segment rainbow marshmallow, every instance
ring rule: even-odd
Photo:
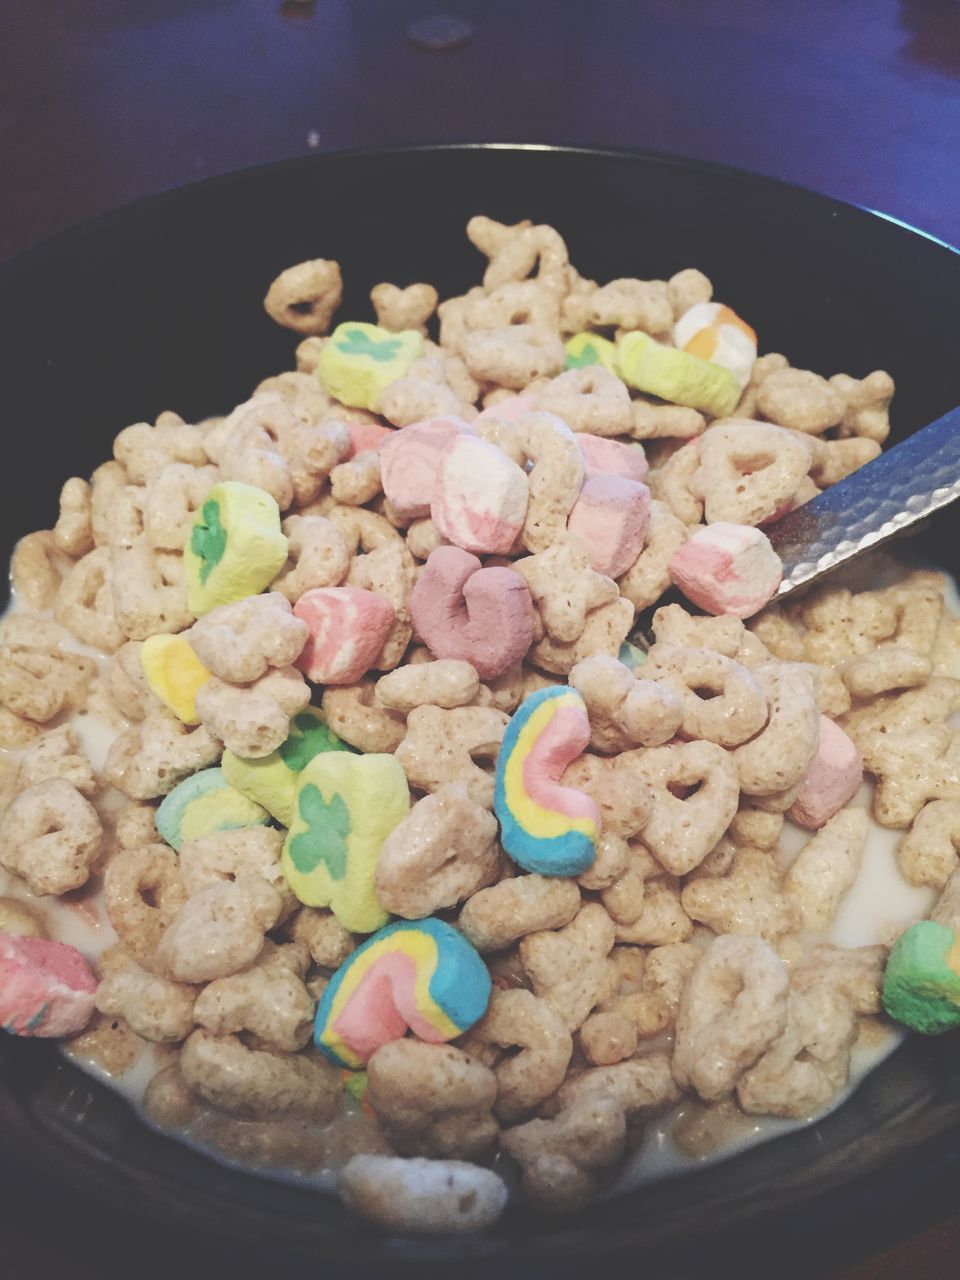
[[[491,980],[487,969],[477,952],[458,930],[439,920],[431,918],[413,922],[398,922],[379,931],[358,948],[335,973],[318,1004],[314,1029],[314,1044],[334,1065],[359,1070],[381,1045],[403,1037],[408,1029],[427,1043],[444,1043],[462,1034],[483,1016],[490,999]]]
[[[585,750],[591,735],[585,705],[578,692],[566,686],[551,686],[536,691],[524,700],[507,727],[497,761],[494,806],[501,828],[503,849],[525,870],[543,875],[576,876],[593,865],[600,824],[599,808],[587,794],[559,784],[565,768]]]

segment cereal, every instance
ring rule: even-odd
[[[185,1042],[179,1061],[183,1079],[192,1094],[220,1111],[246,1119],[297,1116],[315,1122],[330,1119],[336,1112],[342,1085],[333,1069],[315,1055],[295,1055],[247,1047],[237,1036],[216,1036],[203,1029],[196,1029]]]
[[[201,662],[189,640],[182,635],[153,635],[144,640],[140,652],[143,674],[150,689],[185,725],[197,725],[201,721],[196,708],[196,695],[212,674]]]
[[[616,582],[590,567],[590,550],[585,540],[568,533],[543,552],[514,561],[514,568],[525,580],[537,609],[540,622],[548,637],[561,644],[575,643],[584,633],[590,615],[603,606],[617,601],[618,592]]]
[[[331,751],[318,754],[304,766],[298,777],[293,816],[283,853],[284,876],[300,901],[310,906],[329,906],[343,927],[353,932],[370,933],[384,925],[389,917],[374,891],[374,872],[383,841],[408,814],[410,802],[407,780],[396,758],[383,754],[356,755],[348,752]]]
[[[439,532],[453,544],[473,553],[505,554],[510,551],[524,526],[528,503],[528,480],[525,472],[496,447],[473,435],[462,433],[450,442],[442,453],[438,467],[430,514]]]
[[[572,1039],[561,1018],[545,1001],[525,989],[499,990],[493,990],[486,1014],[463,1042],[469,1050],[477,1049],[481,1057],[489,1045],[494,1048],[493,1068],[497,1083],[497,1096],[493,1111],[501,1121],[508,1123],[531,1111],[555,1091],[564,1078],[572,1052]],[[501,1057],[495,1050],[519,1049],[518,1053]]]
[[[284,667],[295,663],[308,638],[308,627],[301,617],[292,614],[290,604],[281,594],[275,593],[254,596],[213,609],[198,620],[189,633],[189,644],[206,669],[221,680],[236,684],[249,684],[272,668]]]
[[[286,1052],[294,1052],[304,1046],[310,1038],[315,1010],[314,1002],[302,980],[302,972],[287,953],[291,949],[266,946],[252,966],[244,971],[212,981],[199,994],[193,1009],[196,1022],[217,1036],[249,1032],[265,1045]]]
[[[637,770],[653,791],[652,811],[643,831],[644,842],[668,871],[675,875],[686,874],[698,866],[717,842],[736,812],[739,795],[736,766],[729,753],[713,743],[700,741],[650,749],[641,756]],[[686,798],[678,798],[674,789],[699,788]]]
[[[66,779],[57,777],[35,783],[15,797],[0,822],[0,864],[23,879],[33,893],[61,895],[87,883],[92,866],[101,852],[102,830],[99,816],[88,800]]]
[[[179,908],[161,937],[155,953],[155,961],[158,971],[178,982],[189,983],[208,982],[240,972],[255,961],[263,948],[265,933],[275,925],[281,913],[282,902],[278,891],[256,874],[242,874],[234,881],[226,880],[208,884],[199,889]]]
[[[617,348],[618,364],[624,379],[630,386],[669,402],[710,413],[713,417],[724,417],[732,413],[740,398],[741,388],[737,377],[724,367],[660,343],[646,333],[628,333],[619,342]]]
[[[582,907],[573,921],[555,932],[548,931],[529,934],[520,941],[520,957],[535,992],[560,1016],[568,1030],[573,1031],[580,1027],[593,1009],[614,994],[618,983],[617,967],[607,958],[615,942],[615,926],[604,907],[595,902]]]
[[[702,437],[697,451],[698,465],[689,480],[691,491],[703,501],[705,518],[708,524],[719,522],[748,525],[769,523],[785,511],[800,489],[813,464],[813,450],[807,439],[772,425],[734,418],[716,425]]]
[[[264,301],[265,311],[278,323],[303,334],[324,334],[328,330],[331,318],[342,298],[342,280],[339,264],[331,260],[317,259],[300,263],[286,269],[272,282]]]
[[[85,1028],[93,1013],[97,980],[79,951],[74,947],[58,942],[0,932],[0,1026],[9,1033],[19,1036],[54,1038],[73,1034]]]
[[[582,698],[575,690],[562,686],[549,686],[530,695],[514,715],[506,729],[497,762],[494,803],[505,851],[525,870],[551,876],[577,876],[593,863],[599,830],[599,811],[589,795],[561,785],[560,778],[567,766],[583,752],[589,740],[590,728]]]
[[[621,661],[604,655],[597,655],[576,664],[569,673],[569,683],[583,698],[590,724],[592,746],[603,752],[621,752],[637,746],[658,747],[669,741],[681,726],[684,714],[682,695],[660,681],[636,677]]]
[[[393,333],[376,325],[349,322],[338,325],[321,351],[316,366],[317,375],[324,390],[345,405],[376,411],[382,394],[391,383],[406,375],[411,365],[423,352],[423,340],[418,332],[406,330]]]
[[[432,793],[448,783],[460,783],[465,786],[471,799],[486,808],[493,807],[494,780],[476,760],[491,760],[498,754],[509,717],[493,707],[471,706],[446,710],[436,706],[420,706],[407,716],[406,732],[395,751],[395,757],[404,770],[411,785]]]
[[[800,782],[800,790],[789,812],[790,818],[801,826],[816,829],[821,827],[849,802],[857,794],[863,778],[863,759],[858,748],[840,726],[826,716],[821,716],[818,748]]]
[[[960,800],[931,800],[920,810],[908,832],[901,839],[897,848],[897,857],[900,869],[907,882],[915,885],[928,884],[938,889],[944,887],[957,865],[957,851],[960,847]]]
[[[581,900],[579,888],[573,880],[532,874],[506,879],[473,895],[460,912],[459,925],[464,934],[480,952],[501,950],[530,933],[562,927],[570,922],[577,913]]]
[[[884,975],[883,1006],[889,1015],[912,1029],[928,1035],[941,1033],[960,1024],[960,972],[957,967],[958,939],[955,930],[932,920],[917,922],[899,936],[890,953]]]
[[[568,527],[570,532],[583,538],[589,547],[591,567],[597,572],[615,579],[624,573],[636,560],[644,545],[650,510],[650,491],[645,485],[622,476],[605,474],[590,476],[584,484],[569,516]]]
[[[469,942],[456,930],[438,919],[394,923],[372,936],[344,961],[323,993],[316,1014],[313,1043],[333,1063],[350,1068],[360,1068],[380,1046],[402,1038],[409,1028],[420,1039],[433,1044],[449,1041],[464,1032],[483,1015],[490,998],[490,974]]]
[[[266,824],[271,818],[264,808],[232,787],[219,767],[196,772],[177,785],[164,799],[156,812],[156,828],[161,837],[179,853],[184,841],[221,831]]]
[[[136,1035],[155,1043],[176,1043],[185,1039],[195,1027],[194,1008],[198,988],[169,981],[140,967],[133,959],[124,956],[116,968],[104,973],[96,990],[96,1009],[106,1016],[122,1018]]]
[[[338,1192],[346,1205],[392,1232],[411,1233],[453,1233],[478,1231],[494,1225],[506,1208],[507,1188],[501,1178],[489,1169],[453,1160],[403,1159],[388,1156],[363,1154],[354,1156],[339,1173]]]
[[[297,663],[313,683],[347,685],[356,683],[370,669],[381,650],[396,616],[393,606],[380,594],[357,587],[312,588],[299,598],[294,609],[295,618],[306,625],[308,635]]]
[[[783,566],[765,533],[750,526],[718,522],[696,532],[669,560],[670,578],[690,600],[712,614],[730,614],[743,618],[758,612],[774,595],[782,578]]]
[[[227,480],[209,490],[189,533],[183,553],[188,585],[188,601],[192,612],[199,614],[258,593],[269,584],[282,568],[287,558],[287,540],[281,531],[279,510],[274,499],[260,488]]]

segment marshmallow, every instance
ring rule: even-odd
[[[851,800],[858,790],[863,779],[863,758],[857,746],[839,725],[826,716],[821,716],[819,745],[816,753],[801,781],[799,792],[787,815],[796,823],[809,829],[819,829]]]
[[[716,302],[700,302],[689,308],[675,323],[673,331],[674,346],[701,359],[721,366],[733,373],[742,388],[748,383],[757,357],[757,334],[731,308]]]
[[[151,691],[185,724],[196,725],[201,722],[196,707],[196,694],[212,676],[211,672],[202,664],[184,635],[159,634],[148,637],[142,644],[140,655],[143,672]]]
[[[427,1043],[443,1043],[462,1035],[486,1013],[492,987],[490,973],[477,952],[459,930],[441,920],[430,918],[412,922],[399,922],[381,930],[354,951],[332,977],[319,1002],[314,1023],[314,1045],[335,1064],[352,1070],[363,1066],[381,1045],[403,1038],[408,1029]]]
[[[310,634],[296,664],[312,683],[342,685],[355,684],[370,668],[380,652],[395,618],[394,608],[387,599],[376,592],[356,587],[332,587],[308,589],[297,601],[292,612],[309,626]]]
[[[323,389],[342,404],[376,412],[383,392],[389,385],[407,374],[413,362],[423,354],[423,338],[418,332],[411,330],[392,332],[373,324],[357,322],[346,322],[337,326],[324,345],[317,360],[316,372]]]
[[[960,1025],[960,938],[951,928],[938,922],[924,920],[912,926],[899,936],[891,949],[885,970],[882,997],[883,1007],[890,1017],[923,1034],[938,1034]]]
[[[51,1038],[71,1035],[83,1029],[93,1014],[97,980],[82,954],[73,946],[40,938],[22,937],[0,932],[0,1028],[16,1036]]]
[[[389,917],[374,892],[374,876],[378,855],[387,836],[409,813],[410,799],[406,774],[394,756],[386,754],[357,755],[333,750],[314,757],[299,774],[293,816],[281,859],[285,878],[296,897],[306,905],[329,907],[346,930],[368,934],[384,925]]]
[[[597,334],[590,332],[579,332],[566,341],[566,368],[570,369],[599,364],[619,377],[619,368],[616,348],[613,342]]]
[[[287,560],[288,540],[281,530],[279,508],[273,497],[262,489],[236,481],[225,481],[209,490],[187,536],[183,559],[188,591],[188,606],[193,614],[202,615],[219,606],[260,593],[280,572]]]
[[[583,432],[576,436],[583,455],[588,475],[599,474],[617,475],[642,483],[648,473],[648,465],[643,447],[639,444],[626,444],[619,441]]]
[[[669,563],[670,577],[688,599],[711,614],[747,618],[760,610],[774,595],[782,578],[782,564],[762,530],[748,526],[718,522],[699,529],[673,556]]]
[[[441,457],[444,450],[461,432],[470,432],[470,428],[458,419],[447,417],[416,423],[392,433],[389,441],[384,442],[380,449],[381,483],[385,494],[401,521],[409,521],[429,516]]]
[[[525,578],[510,567],[482,567],[480,559],[457,547],[439,547],[432,552],[411,593],[409,605],[415,631],[437,658],[456,658],[470,663],[484,680],[498,676],[525,655],[534,638],[534,607]]]
[[[463,433],[453,439],[442,454],[431,509],[432,518],[439,531],[449,542],[470,552],[496,554],[506,554],[511,550],[523,527],[528,501],[528,483],[526,473],[498,448],[476,436]]]
[[[568,518],[568,531],[582,537],[589,547],[592,569],[611,578],[618,578],[633,564],[642,550],[650,514],[650,493],[646,485],[619,475],[601,474],[588,477]]]
[[[157,830],[163,840],[179,853],[185,840],[203,837],[218,832],[268,824],[271,816],[266,809],[231,786],[221,768],[214,767],[193,774],[177,785],[164,799],[156,812],[155,821]]]
[[[396,433],[395,429],[383,426],[374,422],[346,422],[346,426],[350,437],[350,448],[347,459],[367,451],[377,451],[388,440],[394,437]]]
[[[686,352],[659,343],[644,332],[631,332],[621,337],[617,350],[621,375],[628,384],[641,391],[672,403],[694,408],[716,417],[730,416],[740,399],[742,388],[736,376],[721,365],[708,362]]]

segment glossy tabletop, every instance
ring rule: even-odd
[[[886,213],[954,243],[960,242],[960,1],[952,0],[656,0],[128,0],[0,0],[0,259],[87,217],[196,178],[316,150],[406,142],[491,141],[597,144],[691,155],[777,176]],[[872,1255],[839,1262],[822,1280],[938,1280],[960,1274],[960,1216],[944,1218],[939,1204],[935,1225],[891,1246],[895,1224],[883,1224],[883,1243]],[[0,1224],[0,1274],[7,1280],[113,1280],[103,1263],[89,1265],[57,1249],[54,1214],[48,1239],[27,1238],[15,1224]],[[52,305],[82,312],[82,299],[51,298]],[[786,1260],[767,1260],[773,1274],[785,1275]]]

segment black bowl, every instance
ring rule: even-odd
[[[0,364],[8,462],[0,477],[0,546],[54,519],[60,483],[105,459],[117,429],[172,407],[192,421],[236,403],[263,377],[292,365],[293,338],[266,319],[260,300],[277,270],[304,258],[329,255],[346,266],[345,316],[369,316],[368,291],[375,282],[430,280],[447,296],[476,282],[484,264],[462,232],[471,213],[550,222],[567,237],[575,264],[589,277],[662,277],[691,264],[707,271],[719,296],[757,327],[763,350],[782,350],[800,367],[859,375],[883,366],[897,379],[894,438],[901,438],[960,402],[954,311],[960,291],[960,255],[943,244],[877,215],[777,182],[709,165],[662,157],[513,146],[468,146],[317,156],[213,180],[139,204],[66,233],[0,268]],[[513,1212],[492,1234],[474,1239],[390,1240],[350,1216],[333,1199],[229,1170],[145,1129],[117,1096],[60,1060],[52,1046],[0,1037],[0,1212],[47,1233],[55,1206],[57,1235],[126,1274],[162,1263],[210,1275],[274,1264],[293,1274],[388,1266],[392,1271],[539,1267],[561,1275],[596,1262],[635,1263],[650,1275],[680,1275],[697,1266],[789,1269],[874,1246],[946,1207],[956,1182],[960,1128],[960,1038],[910,1039],[837,1112],[815,1125],[714,1166],[556,1220]],[[927,550],[947,568],[960,569],[957,516],[948,511],[925,534]]]

